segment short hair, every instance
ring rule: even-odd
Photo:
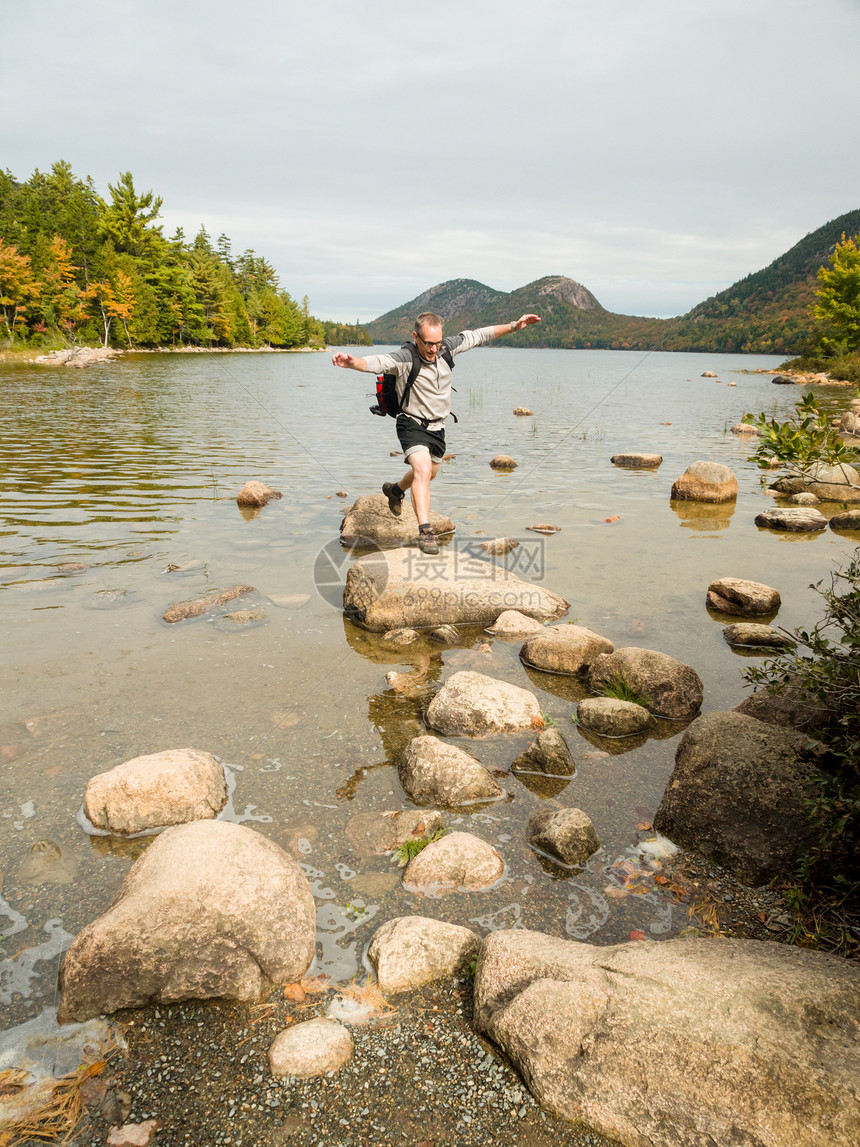
[[[417,316],[414,326],[415,333],[419,334],[422,338],[424,331],[426,325],[443,327],[443,319],[438,314],[431,312],[423,312]]]

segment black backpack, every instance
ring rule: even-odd
[[[382,417],[387,416],[396,417],[401,413],[408,400],[411,389],[423,363],[414,342],[402,343],[402,349],[409,349],[412,355],[412,364],[403,393],[402,399],[397,399],[396,374],[385,374],[377,376],[376,395],[377,403],[369,408],[372,413]],[[453,371],[455,364],[454,357],[446,343],[442,345],[441,356]]]

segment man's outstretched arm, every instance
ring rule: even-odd
[[[333,355],[332,360],[333,365],[347,369],[351,369],[363,372],[367,372],[367,363],[365,358],[361,357],[355,357],[349,354],[342,352],[338,352]]]
[[[509,334],[523,329],[527,326],[533,325],[540,322],[540,317],[535,314],[524,314],[520,319],[495,326],[494,329],[494,338],[499,338]]]

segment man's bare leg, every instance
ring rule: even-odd
[[[418,450],[409,455],[408,462],[410,469],[398,483],[404,491],[410,491],[413,508],[419,524],[429,523],[430,498],[429,483],[438,475],[439,463],[433,461],[428,450]]]

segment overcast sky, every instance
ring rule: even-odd
[[[273,262],[293,296],[307,294],[318,317],[371,319],[447,278],[469,277],[506,291],[548,274],[564,274],[586,285],[610,311],[635,314],[676,315],[776,257],[810,231],[860,204],[860,0],[442,0],[419,6],[396,0],[244,0],[40,0],[4,6],[0,98],[0,164],[20,180],[62,158],[107,196],[107,182],[130,169],[138,187],[162,194],[164,230],[227,232],[235,253],[251,246]]]

